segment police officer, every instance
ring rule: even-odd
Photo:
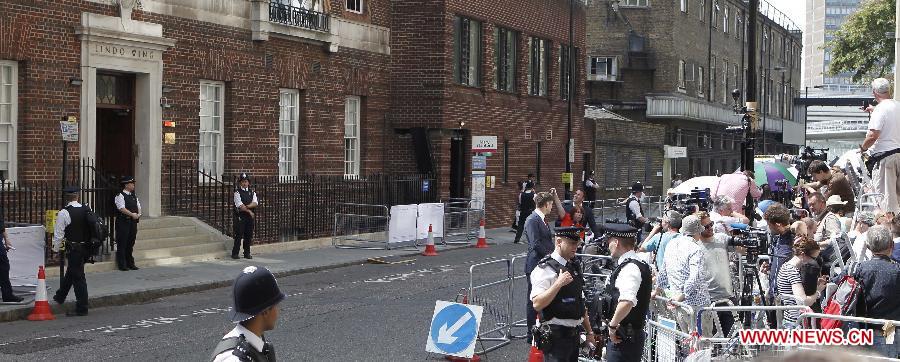
[[[648,221],[648,219],[644,216],[642,206],[640,202],[644,194],[643,195],[644,186],[639,182],[635,182],[631,187],[631,195],[626,200],[626,206],[625,213],[627,222],[638,230],[637,239],[641,240],[641,230]]]
[[[255,220],[255,215],[253,211],[258,205],[258,199],[255,192],[249,188],[250,184],[249,177],[246,173],[242,173],[239,177],[239,187],[234,194],[234,242],[231,257],[234,259],[239,259],[238,253],[240,249],[242,239],[243,241],[243,254],[245,259],[252,259],[250,251]]]
[[[116,219],[116,261],[119,271],[139,270],[134,261],[133,252],[137,231],[137,224],[141,215],[141,205],[137,197],[134,192],[135,188],[135,181],[133,177],[123,177],[121,183],[123,190],[115,196],[114,201],[116,210],[118,211]]]
[[[9,278],[10,266],[10,262],[8,258],[8,252],[11,250],[15,250],[10,242],[2,214],[2,210],[0,210],[0,236],[2,236],[2,240],[0,240],[0,294],[4,303],[17,303],[22,302],[24,298],[15,295]]]
[[[555,235],[555,250],[548,256],[544,257],[530,275],[532,287],[530,297],[535,309],[541,313],[542,322],[550,328],[550,342],[542,345],[544,360],[548,362],[563,361],[577,361],[580,347],[580,335],[578,327],[583,327],[589,344],[594,345],[594,336],[587,313],[583,291],[584,281],[580,264],[574,256],[581,242],[580,235],[581,227],[557,228]]]
[[[264,332],[275,329],[279,314],[278,304],[287,297],[280,290],[273,274],[265,267],[247,266],[235,280],[233,286],[233,294],[234,306],[229,315],[229,319],[238,325],[227,334],[223,338],[213,351],[211,360],[215,362],[251,361],[256,362],[272,362],[276,361],[274,348],[271,343],[265,341]]]
[[[64,303],[70,289],[74,287],[76,299],[76,307],[74,311],[67,312],[66,316],[88,316],[88,293],[86,280],[84,272],[84,264],[89,256],[89,247],[93,226],[97,221],[94,215],[87,206],[79,203],[79,189],[75,187],[68,187],[64,189],[67,206],[59,211],[56,218],[52,243],[52,252],[59,252],[62,242],[65,238],[65,246],[66,262],[68,266],[62,279],[60,287],[54,295],[53,300],[60,304]]]
[[[608,242],[612,258],[617,259],[617,266],[609,277],[608,284],[619,291],[611,295],[618,295],[617,300],[603,301],[604,305],[613,306],[604,318],[607,322],[607,331],[609,335],[606,348],[606,360],[610,362],[627,361],[640,361],[642,356],[645,337],[643,330],[646,316],[648,312],[652,289],[652,274],[650,265],[639,259],[635,251],[638,229],[626,224],[605,224],[604,228],[610,237]]]

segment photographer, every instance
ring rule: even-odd
[[[881,204],[881,209],[888,213],[895,214],[900,208],[900,203],[898,199],[900,192],[900,124],[897,124],[897,102],[891,99],[890,90],[891,86],[889,80],[882,78],[877,78],[871,82],[873,95],[878,103],[875,107],[869,106],[864,110],[871,114],[866,137],[860,147],[861,152],[868,152],[870,157],[866,164],[867,168],[871,167],[872,182],[878,193],[884,194],[884,199]]]
[[[710,215],[700,212],[700,219],[704,229],[700,234],[702,244],[705,249],[706,260],[709,273],[709,289],[710,299],[715,306],[728,306],[730,301],[734,296],[728,252],[735,252],[736,248],[728,246],[730,236],[723,232],[716,232],[713,227],[706,227],[713,224]],[[717,312],[723,332],[723,336],[727,337],[735,321],[734,313],[727,312]],[[737,251],[742,253],[742,249]]]
[[[767,208],[764,214],[764,218],[768,226],[772,242],[771,263],[763,263],[761,269],[764,273],[767,269],[769,274],[768,295],[773,299],[775,295],[775,279],[783,264],[787,262],[793,255],[793,246],[794,236],[789,227],[791,223],[790,211],[783,205],[779,203],[774,203]]]
[[[810,163],[807,171],[816,182],[808,183],[803,186],[809,193],[819,192],[824,195],[826,199],[834,195],[839,195],[841,199],[848,202],[842,209],[843,213],[848,214],[854,212],[855,206],[853,193],[851,184],[842,172],[836,171],[832,171],[825,162],[819,160],[815,160]]]
[[[640,252],[651,252],[655,253],[655,258],[657,270],[662,270],[665,251],[669,242],[680,236],[679,230],[682,224],[682,215],[675,211],[671,210],[665,214],[661,224],[654,227],[650,234],[639,249]],[[663,229],[666,232],[660,233]]]
[[[713,211],[708,214],[712,222],[716,224],[714,227],[714,231],[718,233],[724,233],[732,223],[738,223],[749,224],[749,219],[742,214],[737,212],[733,209],[734,201],[731,197],[725,195],[717,196],[712,198]]]
[[[759,199],[763,193],[756,185],[754,181],[754,173],[749,170],[741,172],[739,171],[734,173],[722,175],[716,187],[713,191],[712,196],[726,196],[730,197],[732,201],[731,206],[732,210],[743,212],[743,207],[746,201],[748,194],[754,199]]]

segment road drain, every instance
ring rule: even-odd
[[[0,354],[23,355],[38,352],[84,343],[90,341],[89,339],[85,339],[58,337],[50,337],[46,338],[43,338],[5,344],[0,346]]]

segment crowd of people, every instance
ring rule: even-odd
[[[609,333],[605,353],[608,361],[640,360],[648,302],[656,295],[691,306],[695,311],[704,307],[747,304],[746,294],[759,296],[750,303],[767,305],[806,306],[785,311],[776,323],[775,312],[767,315],[767,324],[773,328],[824,328],[819,322],[800,319],[804,310],[836,314],[826,307],[848,279],[859,286],[854,310],[835,312],[869,319],[900,320],[900,201],[900,128],[895,102],[889,98],[889,82],[879,78],[871,83],[877,105],[866,109],[872,116],[867,137],[860,146],[873,182],[859,176],[863,169],[849,174],[822,161],[811,161],[805,169],[811,182],[801,182],[779,198],[756,185],[752,170],[720,176],[717,187],[703,195],[704,202],[665,211],[659,221],[642,210],[643,185],[635,182],[622,205],[628,225],[595,225],[592,208],[597,186],[591,173],[569,203],[563,203],[555,191],[535,192],[533,179],[523,182],[519,202],[516,242],[520,242],[523,230],[528,242],[528,311],[529,333],[539,334],[540,328],[532,329],[538,314],[544,314],[542,325],[551,325],[548,334],[534,338],[569,339],[580,325],[585,329],[590,343],[595,341],[588,314],[582,314],[584,279],[578,258],[574,258],[574,250],[591,235],[604,235],[611,256],[618,262],[605,288],[615,288],[617,297],[605,307],[610,313],[603,318]],[[699,322],[688,318],[677,321],[680,330],[690,331],[701,325],[700,334],[734,337],[744,315],[730,312],[701,313]],[[893,343],[896,333],[892,325],[844,323],[844,327],[874,329],[874,350],[886,357],[900,358],[900,343]],[[737,260],[757,261],[755,272],[760,281],[758,289],[737,282]],[[553,344],[544,350],[551,361],[573,361],[573,344]],[[857,205],[859,195],[872,192],[883,196],[873,211]],[[758,239],[760,244],[748,245],[734,241],[741,236]],[[544,217],[556,215],[558,229],[554,231]],[[561,308],[567,310],[566,318],[554,317]],[[755,234],[744,232],[748,227],[756,229]],[[682,182],[678,176],[672,187]],[[753,259],[743,257],[753,253]]]

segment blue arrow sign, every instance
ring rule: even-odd
[[[438,302],[436,313],[433,318],[429,336],[429,340],[437,350],[433,352],[455,355],[460,354],[465,354],[471,356],[471,352],[465,351],[473,347],[477,336],[480,313],[476,314],[470,307],[478,307],[454,303]]]

